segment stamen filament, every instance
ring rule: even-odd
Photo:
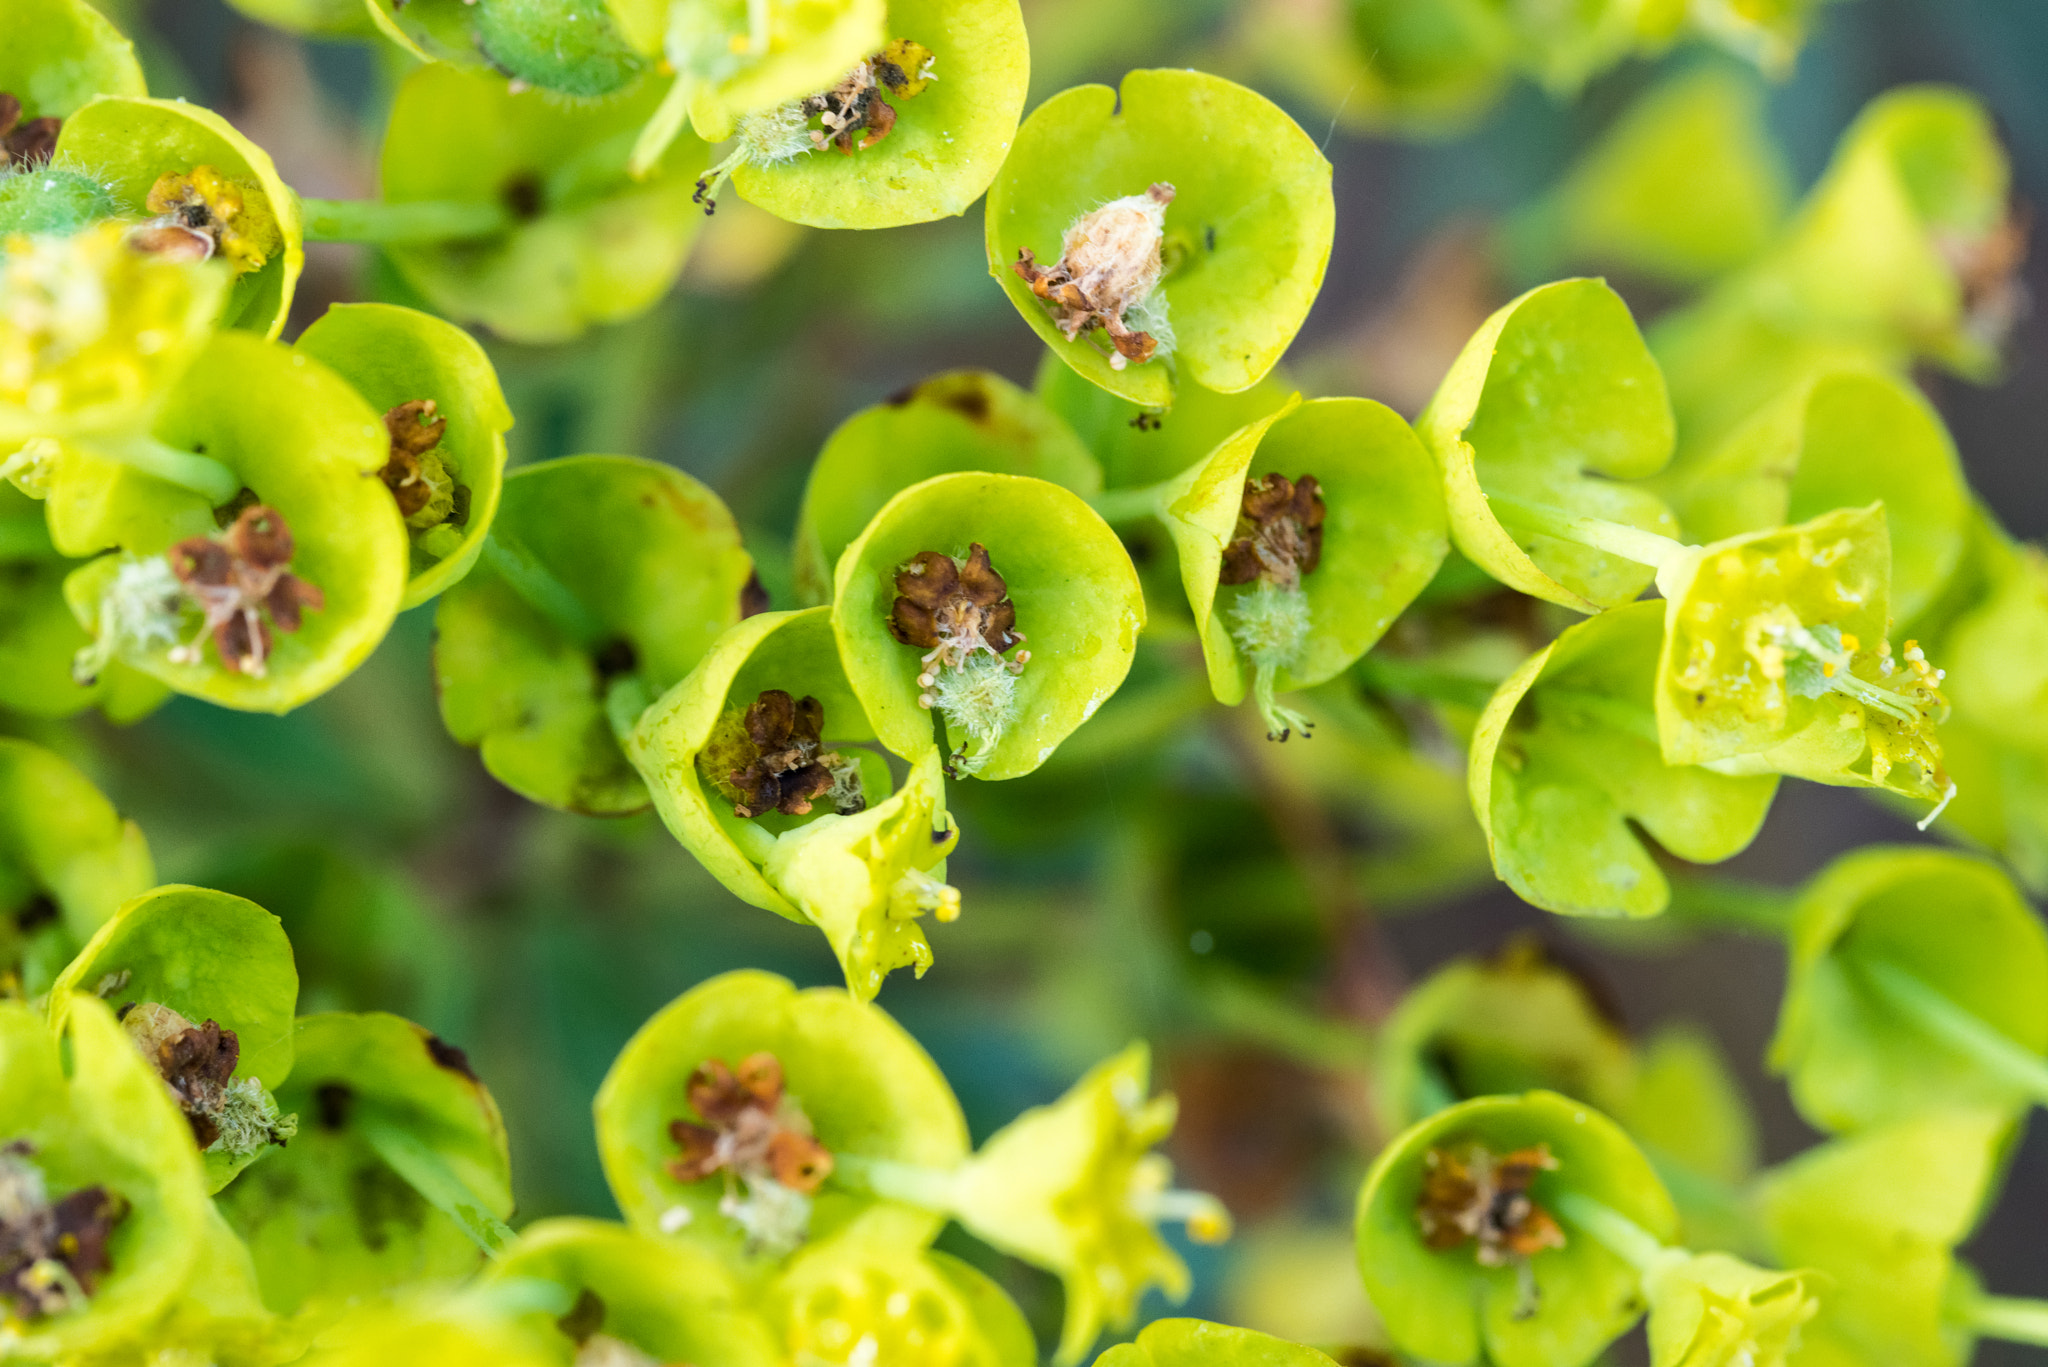
[[[1855,965],[1863,980],[1890,1009],[1930,1037],[1943,1042],[2034,1102],[2048,1104],[2048,1060],[2026,1048],[1916,975],[1893,964],[1872,961]]]
[[[501,205],[479,201],[413,201],[301,199],[305,240],[386,244],[425,243],[483,238],[505,231],[513,224],[510,212]]]
[[[956,1203],[957,1175],[955,1171],[935,1169],[899,1161],[836,1153],[830,1181],[851,1189],[937,1213],[952,1215]]]
[[[1490,506],[1503,525],[1597,549],[1659,570],[1692,549],[1683,542],[1632,526],[1600,518],[1581,516],[1503,496],[1489,496]]]

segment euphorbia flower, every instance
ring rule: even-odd
[[[719,1210],[746,1231],[750,1246],[785,1255],[803,1242],[809,1230],[810,1197],[832,1172],[833,1156],[816,1138],[799,1099],[787,1093],[781,1065],[772,1053],[760,1052],[743,1059],[735,1070],[720,1059],[707,1059],[690,1077],[685,1088],[688,1104],[698,1118],[673,1120],[669,1132],[682,1151],[666,1165],[677,1182],[694,1183],[722,1173],[727,1186]]]
[[[16,1317],[32,1320],[83,1308],[110,1267],[107,1242],[128,1212],[126,1202],[102,1185],[84,1186],[53,1200],[33,1143],[17,1139],[0,1149],[0,1297],[11,1304]]]
[[[1646,1275],[1644,1290],[1650,1306],[1648,1329],[1652,1367],[1782,1367],[1798,1353],[1801,1328],[1821,1308],[1816,1286],[1826,1280],[1806,1271],[1782,1272],[1761,1268],[1721,1253],[1695,1254],[1674,1250]]]
[[[245,508],[222,536],[190,538],[173,546],[166,555],[186,594],[202,611],[221,663],[232,671],[263,678],[273,643],[272,629],[289,633],[300,630],[302,610],[324,608],[325,598],[320,589],[289,572],[295,550],[292,534],[277,510],[259,505]],[[173,663],[198,664],[201,655],[197,643],[181,643],[169,653]]]
[[[284,246],[282,234],[261,187],[250,181],[230,178],[208,165],[196,166],[186,173],[166,172],[147,193],[146,206],[157,216],[130,232],[129,243],[135,250],[182,260],[208,260],[217,254],[227,261],[237,276],[256,270]]]

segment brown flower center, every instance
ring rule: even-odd
[[[212,1019],[195,1025],[178,1013],[156,1003],[141,1003],[123,1011],[122,1024],[176,1096],[201,1150],[209,1147],[221,1136],[218,1118],[226,1107],[226,1093],[240,1059],[237,1032],[221,1029]]]
[[[221,663],[229,670],[263,678],[272,646],[272,627],[289,634],[300,629],[302,609],[324,609],[323,592],[288,571],[295,550],[292,535],[278,511],[261,504],[244,509],[225,533],[217,537],[193,537],[175,544],[166,554],[173,571],[205,615],[204,629],[212,634]],[[175,647],[170,654],[175,663],[197,664],[201,656],[196,642]]]
[[[1013,269],[1038,298],[1052,305],[1057,324],[1070,341],[1099,326],[1107,333],[1114,348],[1110,365],[1119,369],[1129,362],[1144,363],[1154,355],[1159,341],[1149,332],[1130,329],[1125,313],[1145,302],[1157,285],[1163,269],[1163,214],[1176,195],[1173,185],[1162,182],[1151,185],[1145,194],[1112,202],[1078,219],[1063,237],[1061,260],[1049,268],[1038,265],[1030,248],[1021,250]]]
[[[47,116],[24,121],[22,103],[12,93],[0,92],[0,168],[46,163],[53,156],[61,125],[60,118]]]
[[[1539,1173],[1559,1167],[1545,1144],[1497,1155],[1476,1141],[1451,1148],[1431,1148],[1425,1157],[1426,1173],[1415,1211],[1426,1245],[1441,1252],[1474,1243],[1477,1262],[1493,1268],[1526,1259],[1546,1249],[1564,1247],[1565,1235],[1556,1220],[1533,1200],[1529,1192]]]
[[[919,683],[926,691],[937,685],[939,668],[962,669],[975,654],[985,652],[1016,674],[1029,661],[1029,652],[1020,652],[1014,661],[1003,661],[1003,653],[1027,640],[1016,628],[1016,612],[1003,577],[994,569],[985,546],[976,541],[963,562],[936,551],[922,551],[895,574],[897,593],[887,625],[898,642],[926,649]],[[929,690],[919,700],[929,709],[935,700]]]
[[[113,1231],[129,1211],[126,1202],[100,1185],[79,1189],[52,1203],[45,1194],[42,1172],[32,1163],[33,1146],[23,1139],[0,1148],[0,1295],[22,1319],[34,1319],[78,1308],[78,1294],[89,1296],[110,1266],[107,1246]]]
[[[392,493],[409,528],[422,531],[457,519],[460,505],[467,506],[467,488],[458,484],[437,449],[446,433],[447,419],[439,414],[435,399],[422,399],[398,404],[383,415],[389,438],[389,458],[378,474]]]
[[[789,815],[808,815],[815,800],[831,795],[835,812],[848,816],[864,809],[866,804],[857,765],[837,752],[823,750],[824,709],[815,697],[794,698],[784,690],[764,690],[743,714],[727,714],[699,757],[700,771],[734,803],[735,815],[749,819],[773,811]]]
[[[670,1124],[670,1134],[683,1152],[667,1163],[667,1171],[679,1182],[697,1182],[720,1172],[753,1186],[768,1181],[800,1193],[814,1193],[833,1169],[833,1156],[813,1135],[810,1122],[797,1101],[786,1094],[783,1070],[773,1054],[762,1052],[743,1059],[736,1071],[717,1058],[707,1060],[691,1075],[686,1088],[687,1102],[700,1120],[677,1119]]]
[[[1293,481],[1275,472],[1259,480],[1247,482],[1233,539],[1224,549],[1219,582],[1226,585],[1240,585],[1262,580],[1280,587],[1298,587],[1301,576],[1316,570],[1321,558],[1325,509],[1318,482],[1312,474]]]

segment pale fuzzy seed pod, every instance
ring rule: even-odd
[[[1064,234],[1062,262],[1078,287],[1099,313],[1119,318],[1146,302],[1161,276],[1164,215],[1175,194],[1171,185],[1154,184],[1143,194],[1119,198],[1079,218]]]

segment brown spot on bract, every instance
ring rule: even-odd
[[[770,597],[757,572],[753,571],[741,589],[739,599],[739,611],[742,619],[770,610],[772,605]]]
[[[0,92],[0,168],[47,162],[53,154],[61,127],[61,119],[47,116],[22,120],[23,108],[18,98],[8,92]]]
[[[571,1309],[556,1321],[556,1328],[574,1343],[581,1345],[604,1328],[607,1310],[604,1301],[587,1286],[580,1291]]]
[[[323,1083],[315,1089],[314,1096],[316,1113],[320,1124],[326,1130],[337,1131],[346,1126],[352,1113],[354,1098],[354,1090],[342,1082]]]
[[[971,373],[930,382],[921,388],[920,396],[960,414],[978,425],[987,425],[992,415],[992,405],[987,383],[982,375]]]
[[[444,1069],[457,1073],[471,1082],[479,1081],[469,1062],[463,1049],[448,1043],[435,1035],[428,1035],[424,1041],[427,1053],[436,1065]]]

